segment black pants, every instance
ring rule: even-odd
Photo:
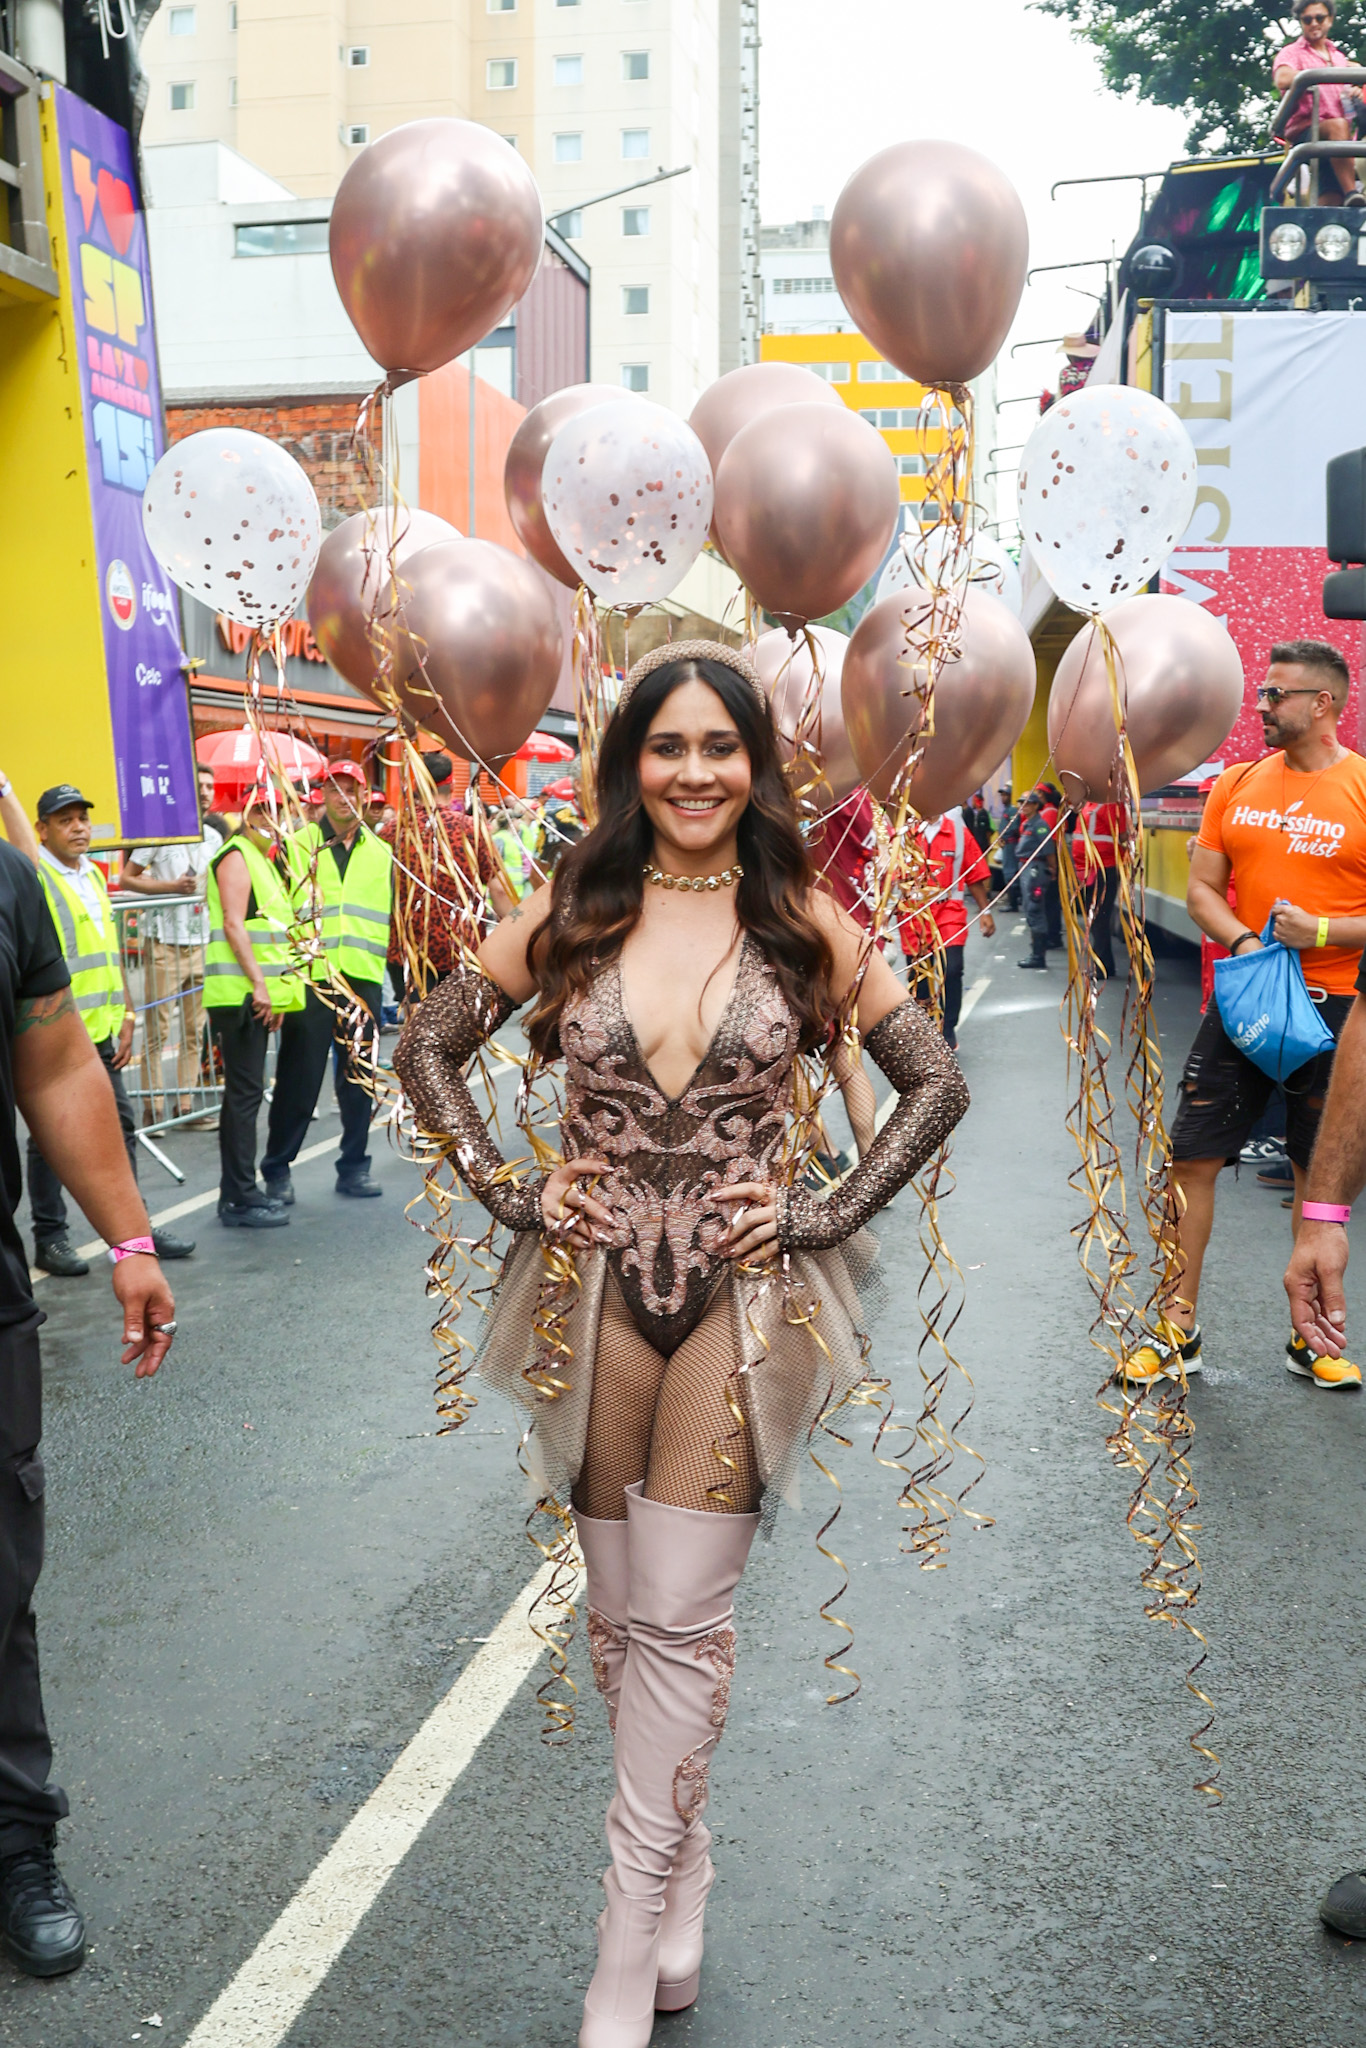
[[[235,1009],[217,1008],[209,1011],[223,1066],[223,1096],[219,1117],[220,1173],[220,1203],[241,1204],[256,1192],[256,1137],[258,1114],[263,1096],[268,1030],[254,1013],[249,995]]]
[[[68,1228],[68,1213],[60,1181],[30,1136],[27,1146],[28,1183],[35,1241],[39,1245],[45,1245],[63,1236]],[[137,1156],[133,1110],[123,1084],[121,1072],[114,1069],[112,1062],[118,1047],[118,1033],[97,1043],[95,1048],[108,1073],[129,1159],[136,1180]]]
[[[1094,900],[1091,928],[1091,948],[1094,957],[1109,979],[1113,979],[1116,971],[1113,948],[1113,916],[1119,888],[1119,871],[1117,867],[1107,867],[1102,872],[1102,876],[1087,887]]]
[[[943,949],[944,971],[941,1028],[948,1045],[956,1046],[956,1028],[962,1005],[965,945],[946,945]],[[926,1008],[932,1007],[934,998],[934,981],[930,974],[923,972],[914,977],[913,996]]]
[[[374,1101],[354,1076],[348,1039],[355,1012],[335,1011],[309,988],[304,1010],[287,1013],[280,1026],[280,1047],[261,1172],[266,1181],[284,1177],[302,1147],[321,1090],[330,1050],[334,1063],[334,1081],[343,1139],[335,1165],[339,1181],[358,1178],[369,1168],[368,1136]],[[378,1030],[382,983],[369,981],[350,984],[359,1002],[368,1014],[367,1029]]]
[[[29,1322],[0,1328],[0,1856],[34,1846],[69,1810],[65,1793],[49,1779],[53,1755],[41,1698],[37,1637],[32,1601],[42,1566],[44,1546],[44,1467],[37,1448],[41,1433],[41,1375],[37,1316]]]

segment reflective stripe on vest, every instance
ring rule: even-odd
[[[91,914],[76,887],[44,861],[39,863],[39,876],[58,927],[71,980],[72,997],[92,1040],[99,1044],[121,1030],[125,1011],[125,998],[118,930],[101,871],[91,867],[102,908],[99,921]]]
[[[245,860],[255,901],[255,914],[245,920],[245,928],[256,962],[268,985],[273,1009],[281,1013],[302,1009],[306,1000],[306,985],[292,956],[289,935],[293,919],[289,894],[277,871],[251,840],[237,834],[212,856],[206,883],[211,938],[206,949],[204,999],[206,1008],[237,1008],[251,993],[251,985],[232,951],[224,928],[221,896],[217,876],[218,863],[231,851],[238,851]]]
[[[366,827],[362,826],[348,858],[344,875],[339,874],[335,860],[320,854],[317,867],[317,884],[321,900],[321,929],[328,966],[350,981],[382,982],[388,953],[393,862],[392,850]]]

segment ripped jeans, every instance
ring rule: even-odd
[[[1190,1050],[1181,1079],[1179,1105],[1170,1135],[1174,1160],[1222,1158],[1227,1165],[1235,1162],[1278,1084],[1244,1055],[1226,1035],[1215,1001],[1211,1002]],[[1324,1051],[1286,1078],[1282,1085],[1286,1100],[1286,1151],[1293,1164],[1308,1169],[1332,1069],[1332,1052]],[[1353,996],[1328,994],[1317,1004],[1324,1022],[1337,1040],[1353,1003]]]

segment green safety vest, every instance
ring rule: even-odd
[[[361,825],[342,876],[334,860],[325,857],[328,842],[323,839],[320,826],[310,823],[287,837],[284,847],[294,886],[297,916],[320,925],[326,961],[313,964],[313,979],[326,981],[328,967],[350,982],[383,982],[387,957],[391,919],[393,852],[368,827]]]
[[[268,985],[273,1011],[284,1013],[304,1008],[307,987],[292,956],[289,934],[293,920],[289,892],[273,865],[249,838],[239,834],[229,839],[212,857],[206,881],[210,931],[205,962],[204,1004],[209,1008],[237,1008],[252,990],[226,938],[217,867],[229,851],[238,850],[246,861],[255,901],[255,914],[246,918],[245,927],[256,960]]]
[[[92,1040],[98,1044],[121,1031],[126,1005],[119,935],[102,872],[96,867],[91,869],[101,905],[98,919],[89,912],[74,882],[57,873],[47,861],[40,861],[38,873],[61,936],[63,951],[71,976],[72,997]]]
[[[528,894],[533,886],[533,879],[527,870],[526,856],[536,857],[539,838],[539,826],[528,821],[519,828],[501,826],[491,836],[515,896],[519,899]]]

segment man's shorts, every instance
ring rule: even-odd
[[[1192,1046],[1182,1075],[1180,1105],[1170,1134],[1173,1160],[1219,1159],[1234,1164],[1277,1084],[1235,1046],[1224,1031],[1217,1004],[1212,999]],[[1325,1050],[1285,1079],[1282,1085],[1286,1102],[1286,1151],[1293,1164],[1308,1169],[1329,1082],[1334,1052]],[[1328,994],[1316,1006],[1336,1042],[1354,1001],[1352,996]]]

